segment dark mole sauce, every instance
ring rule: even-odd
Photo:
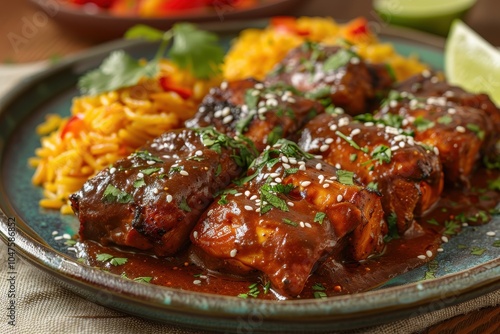
[[[423,229],[415,232],[413,236],[403,237],[389,241],[383,254],[359,263],[338,263],[330,259],[321,264],[310,277],[299,298],[315,298],[314,292],[322,291],[325,296],[332,296],[360,292],[375,288],[390,279],[433,260],[445,238],[451,238],[454,234],[459,233],[463,223],[458,217],[468,217],[466,223],[470,225],[487,223],[491,217],[484,219],[481,213],[488,212],[496,207],[500,201],[500,191],[488,190],[488,182],[500,178],[500,171],[480,169],[472,177],[470,190],[448,187],[433,208],[417,221]],[[130,279],[141,277],[151,278],[149,283],[178,289],[210,293],[221,295],[248,297],[249,287],[260,280],[256,278],[246,279],[217,275],[195,265],[190,262],[188,249],[183,251],[175,257],[161,258],[146,254],[110,247],[105,247],[91,241],[78,244],[79,253],[78,257],[86,259],[87,264]],[[120,258],[127,258],[127,263],[114,266],[108,261],[97,261],[96,256],[105,253]],[[266,299],[287,299],[270,291],[266,293],[264,286],[259,284],[257,298]],[[317,286],[318,282],[323,287],[318,290]],[[445,222],[454,222],[454,224],[445,224]]]

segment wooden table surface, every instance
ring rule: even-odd
[[[39,9],[26,0],[9,1],[6,6],[7,0],[1,0],[4,4],[0,14],[0,63],[24,63],[61,57],[87,49],[98,44],[98,42],[76,35],[69,29],[56,23],[53,19],[57,13],[50,19],[45,14],[45,20]],[[307,15],[320,15],[329,16],[341,20],[347,20],[359,16],[364,16],[371,20],[378,20],[371,7],[371,1],[365,0],[350,1],[340,0],[308,0],[300,3],[282,14]],[[498,328],[500,321],[500,306],[476,311],[450,319],[427,329],[424,333],[494,333]],[[493,45],[500,46],[500,0],[479,0],[466,18],[466,22]],[[61,1],[59,0],[46,0],[50,1]]]

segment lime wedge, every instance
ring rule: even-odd
[[[390,24],[405,26],[437,34],[446,36],[453,20],[458,18],[462,18],[471,7],[475,4],[477,0],[373,0],[373,7],[383,20]]]
[[[500,51],[495,48],[460,20],[456,20],[452,25],[445,47],[445,73],[449,82],[453,84],[475,93],[487,93],[495,103],[500,106]]]

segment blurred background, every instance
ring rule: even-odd
[[[465,22],[492,44],[500,47],[500,0],[459,0],[419,1],[419,8],[410,8],[405,12],[404,4],[412,0],[369,0],[347,1],[325,0],[143,0],[143,7],[137,8],[135,0],[18,0],[14,1],[0,0],[4,5],[0,15],[0,64],[26,63],[44,60],[56,61],[64,56],[78,52],[121,36],[126,28],[136,23],[145,23],[165,29],[177,20],[187,20],[197,22],[212,22],[221,25],[277,15],[310,16],[330,16],[339,21],[345,21],[362,15],[374,24],[406,24],[444,36],[449,19],[455,16],[464,15]],[[436,10],[429,7],[433,3],[451,6],[449,10],[440,8],[436,16]],[[429,22],[429,16],[433,16]]]

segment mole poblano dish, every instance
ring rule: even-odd
[[[42,141],[30,163],[35,169],[32,183],[43,188],[42,208],[60,211],[61,215],[76,215],[80,224],[78,235],[67,242],[80,261],[134,281],[220,295],[277,300],[323,298],[366,291],[424,264],[431,265],[443,246],[465,226],[487,224],[498,212],[500,196],[500,111],[486,94],[474,94],[447,83],[445,76],[413,57],[403,57],[389,44],[380,42],[362,17],[341,25],[330,19],[274,17],[266,28],[243,30],[225,53],[214,35],[182,22],[165,32],[142,26],[134,27],[126,37],[160,41],[159,53],[151,60],[137,60],[122,51],[114,51],[99,68],[86,73],[78,82],[83,95],[74,98],[69,119],[52,114],[37,129]],[[485,252],[477,247],[470,252]]]

